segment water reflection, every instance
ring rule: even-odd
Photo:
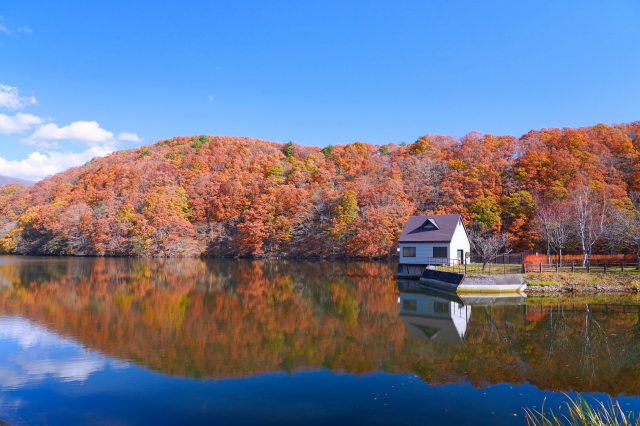
[[[423,291],[414,292],[400,292],[400,317],[408,334],[413,338],[417,339],[457,344],[463,344],[468,324],[471,318],[471,306],[465,306],[460,299],[453,295],[437,295]]]
[[[20,347],[1,360],[0,387],[16,387],[48,378],[82,381],[98,370],[119,367],[111,358],[170,375],[204,378],[253,376],[259,373],[321,369],[359,374],[380,371],[415,374],[429,384],[467,382],[479,388],[498,383],[532,384],[543,390],[571,390],[640,395],[640,318],[637,299],[631,296],[619,300],[508,298],[473,298],[429,292],[410,282],[396,282],[393,266],[381,263],[300,262],[223,260],[75,259],[36,260],[0,264],[0,334],[0,341]]]
[[[40,325],[19,317],[0,317],[0,390],[9,390],[35,384],[49,378],[64,382],[83,382],[93,373],[100,370],[125,367],[127,365],[116,361],[110,360],[96,353],[87,351],[71,339],[63,338]]]

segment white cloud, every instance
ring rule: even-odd
[[[32,34],[32,31],[26,24],[16,28],[16,24],[10,19],[7,19],[0,14],[0,32],[3,32],[10,36],[12,36],[14,32],[16,32],[28,34]]]
[[[0,134],[10,134],[23,132],[39,126],[29,137],[19,140],[24,143],[37,146],[39,150],[31,153],[23,160],[9,160],[0,156],[0,174],[32,180],[39,180],[47,176],[61,172],[69,168],[81,165],[95,157],[103,156],[115,151],[121,141],[138,143],[144,140],[135,133],[127,131],[119,133],[117,137],[111,132],[104,129],[95,121],[76,121],[61,127],[55,123],[42,124],[52,119],[42,118],[31,114],[17,113],[12,116],[0,113]],[[35,96],[21,97],[17,87],[0,84],[0,108],[17,110],[37,103]],[[71,152],[71,146],[67,141],[81,142],[85,147],[83,152]],[[20,31],[27,32],[32,31],[25,26]],[[3,19],[0,15],[0,27]]]
[[[118,135],[117,139],[123,141],[137,142],[141,142],[143,140],[142,139],[138,137],[136,133],[128,132],[123,132]]]
[[[114,139],[113,133],[101,128],[97,122],[93,121],[76,121],[67,126],[61,127],[54,123],[47,124],[41,127],[32,135],[22,141],[27,143],[33,145],[46,141],[55,140],[75,140],[83,142],[90,146],[96,146]]]
[[[22,97],[19,96],[18,88],[6,85],[0,84],[0,107],[16,110],[17,109],[21,109],[29,105],[38,104],[34,96]],[[6,27],[5,27],[0,24],[0,32],[4,27],[6,32]]]
[[[23,132],[37,125],[41,124],[44,121],[40,118],[30,114],[18,113],[13,116],[8,116],[4,114],[0,114],[0,133],[6,134],[19,133]]]
[[[49,175],[55,174],[76,166],[82,165],[93,158],[108,155],[116,149],[116,142],[111,142],[106,144],[94,146],[81,153],[51,151],[43,153],[37,151],[30,153],[26,159],[20,160],[10,160],[0,157],[0,175],[5,175],[32,180],[39,180]]]

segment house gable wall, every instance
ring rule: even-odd
[[[463,250],[465,255],[470,252],[470,243],[466,232],[461,222],[459,222],[454,232],[451,243],[451,250],[450,257],[453,259],[457,259],[457,250]]]
[[[467,234],[461,221],[459,221],[453,234],[451,242],[402,242],[399,244],[400,248],[399,259],[401,264],[419,264],[426,265],[433,262],[429,260],[434,258],[433,247],[447,247],[448,259],[458,259],[458,250],[463,250],[465,257],[470,251],[470,245]],[[416,247],[416,257],[404,257],[403,250],[404,247]]]

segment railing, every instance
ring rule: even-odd
[[[557,263],[521,264],[493,263],[488,263],[484,265],[481,263],[468,263],[461,259],[433,258],[428,258],[428,265],[420,265],[402,264],[398,265],[398,274],[420,276],[427,268],[437,270],[462,274],[472,274],[493,275],[516,274],[539,272],[554,272],[573,273],[577,272],[590,273],[620,273],[629,272],[638,268],[636,263],[609,263],[591,264],[583,265],[579,263],[567,263],[563,264]]]
[[[430,266],[438,270],[463,274],[503,275],[506,274],[519,274],[523,273],[523,265],[520,263],[514,264],[500,263],[502,264],[490,263],[484,265],[481,263],[468,263],[460,259],[448,259],[436,258],[437,262],[431,262]]]

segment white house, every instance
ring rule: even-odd
[[[400,292],[399,302],[400,306],[400,317],[408,334],[412,337],[417,339],[459,344],[463,344],[468,323],[472,312],[471,307],[458,302],[422,293]]]
[[[470,250],[469,237],[461,217],[459,214],[447,215],[410,216],[399,239],[400,264],[417,265],[431,265],[438,264],[463,263]]]

